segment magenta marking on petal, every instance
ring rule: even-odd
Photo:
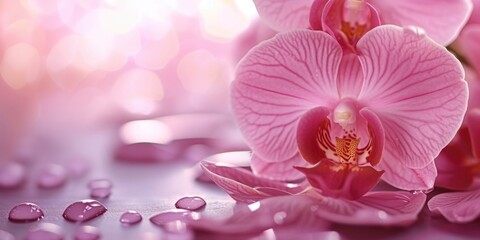
[[[359,166],[351,164],[342,163],[338,163],[328,159],[324,159],[312,167],[306,168],[297,167],[298,170],[305,174],[312,187],[319,189],[322,195],[337,198],[343,198],[353,200],[358,199],[374,187],[379,181],[384,171],[376,171],[372,166]]]
[[[310,163],[314,164],[318,162],[322,159],[326,157],[325,152],[320,148],[317,142],[318,130],[326,119],[330,113],[327,108],[321,107],[317,107],[306,112],[301,118],[297,127],[297,142],[299,151],[304,159]]]

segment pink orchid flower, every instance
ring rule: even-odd
[[[293,166],[306,166],[306,161],[315,166],[309,170],[301,168],[303,172],[310,171],[317,172],[335,170],[327,179],[309,178],[311,184],[325,191],[330,187],[343,193],[342,197],[349,197],[347,193],[355,184],[348,185],[362,179],[366,185],[350,197],[354,198],[369,190],[379,179],[380,171],[384,170],[383,179],[397,188],[412,190],[428,189],[432,187],[437,172],[432,160],[453,137],[460,125],[465,112],[468,93],[461,66],[455,58],[442,47],[410,30],[391,26],[381,26],[367,33],[357,44],[359,55],[350,55],[358,58],[362,69],[341,68],[342,49],[336,41],[324,33],[304,30],[281,34],[253,49],[239,65],[232,90],[233,109],[243,134],[253,151],[252,168],[255,174],[275,180],[289,180],[301,178],[303,173],[291,170]],[[355,71],[362,71],[363,81],[353,81],[349,76]],[[345,186],[333,186],[336,177],[345,182]]]
[[[441,187],[453,190],[464,190],[461,192],[451,192],[443,193],[433,197],[428,204],[430,210],[435,213],[443,215],[448,221],[460,223],[470,222],[476,219],[480,216],[480,209],[477,204],[480,200],[480,81],[480,48],[478,44],[480,37],[480,1],[474,1],[474,10],[468,24],[462,31],[452,47],[464,58],[468,66],[465,66],[467,73],[467,81],[469,85],[470,98],[465,120],[463,125],[459,132],[452,142],[441,153],[436,160],[439,172],[435,185]]]
[[[253,0],[256,6],[260,16],[269,26],[278,31],[284,31],[309,28],[326,31],[337,35],[342,32],[352,39],[359,40],[358,36],[362,35],[367,31],[380,23],[385,24],[392,24],[402,26],[420,26],[434,41],[446,46],[454,40],[466,22],[472,9],[472,3],[468,0],[451,1],[447,0],[424,0],[420,1],[412,0],[395,1],[373,0]]]

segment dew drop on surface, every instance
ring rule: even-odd
[[[27,222],[36,221],[41,219],[45,216],[43,212],[38,205],[31,203],[22,203],[15,206],[10,210],[8,218],[10,221],[17,222]]]
[[[5,163],[7,164],[0,165],[0,188],[9,188],[7,189],[15,188],[19,187],[25,180],[26,174],[25,167],[22,165],[18,163]]]
[[[100,230],[98,228],[91,226],[81,226],[81,227],[77,229],[74,236],[74,240],[97,240],[101,238]]]
[[[3,240],[15,240],[15,237],[11,234],[8,232],[1,230],[0,231],[0,239]]]
[[[138,212],[130,210],[122,214],[120,218],[120,222],[126,224],[136,224],[142,221],[143,217]]]
[[[37,178],[37,185],[42,188],[56,188],[61,186],[66,183],[67,175],[66,171],[62,166],[55,164],[51,164],[53,165],[49,165],[42,169],[40,173]]]
[[[431,189],[421,190],[414,190],[410,192],[413,194],[427,194],[433,191],[433,188],[429,188]]]
[[[25,239],[28,240],[62,240],[64,239],[64,235],[61,230],[61,228],[57,225],[49,223],[47,223],[39,226],[30,230],[27,234]]]
[[[73,222],[84,222],[90,220],[99,216],[106,212],[108,210],[99,202],[94,200],[86,199],[88,200],[83,200],[75,202],[69,205],[64,211],[63,216],[66,220]]]
[[[279,212],[278,212],[274,214],[273,219],[276,224],[280,225],[284,223],[286,216],[287,218],[287,213],[283,211]]]
[[[168,223],[170,222],[179,221],[186,219],[191,212],[186,210],[178,209],[176,210],[172,210],[159,213],[151,217],[150,220],[152,223],[158,226],[163,227]]]
[[[109,179],[93,179],[95,180],[90,180],[87,185],[89,189],[109,188],[112,188],[113,184],[112,183]]]
[[[92,198],[103,199],[107,198],[109,197],[111,193],[111,189],[109,188],[95,188],[90,190],[90,195]]]
[[[206,203],[204,199],[200,197],[196,196],[192,197],[184,197],[180,199],[175,203],[175,207],[179,209],[192,210],[192,211],[201,209],[201,208],[205,207]]]

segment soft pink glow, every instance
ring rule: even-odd
[[[120,130],[120,134],[122,139],[125,143],[133,143],[144,142],[164,144],[169,143],[172,139],[172,134],[170,129],[163,122],[154,120],[140,120],[129,122],[123,125]]]
[[[119,106],[124,108],[128,111],[134,113],[148,115],[154,111],[157,103],[163,99],[163,86],[161,81],[155,73],[151,71],[140,69],[132,69],[120,75],[112,89],[111,95],[115,101]]]
[[[41,69],[41,65],[39,53],[36,48],[31,45],[23,43],[19,43],[11,47],[6,50],[0,63],[0,73],[4,80],[11,88],[15,89],[19,89],[25,86],[38,80],[40,73]]]
[[[165,67],[173,57],[175,57],[179,50],[179,44],[178,37],[175,31],[172,30],[166,33],[162,38],[158,39],[142,39],[142,47],[140,51],[134,55],[133,59],[138,66],[148,69],[155,70],[159,70]]]
[[[204,92],[211,88],[215,84],[221,81],[220,77],[224,77],[221,73],[223,67],[221,62],[212,54],[206,50],[200,49],[187,54],[180,61],[177,68],[178,76],[186,90],[192,92]]]

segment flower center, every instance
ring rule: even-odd
[[[357,126],[361,129],[361,119],[357,119],[357,111],[353,102],[354,101],[345,100],[340,102],[334,110],[332,116],[334,124],[332,125],[328,119],[324,122],[317,136],[317,143],[324,152],[326,157],[338,163],[348,163],[356,165],[363,165],[367,163],[367,157],[369,156],[369,152],[372,148],[372,141],[371,137],[364,147],[360,147],[361,138],[357,136]]]

